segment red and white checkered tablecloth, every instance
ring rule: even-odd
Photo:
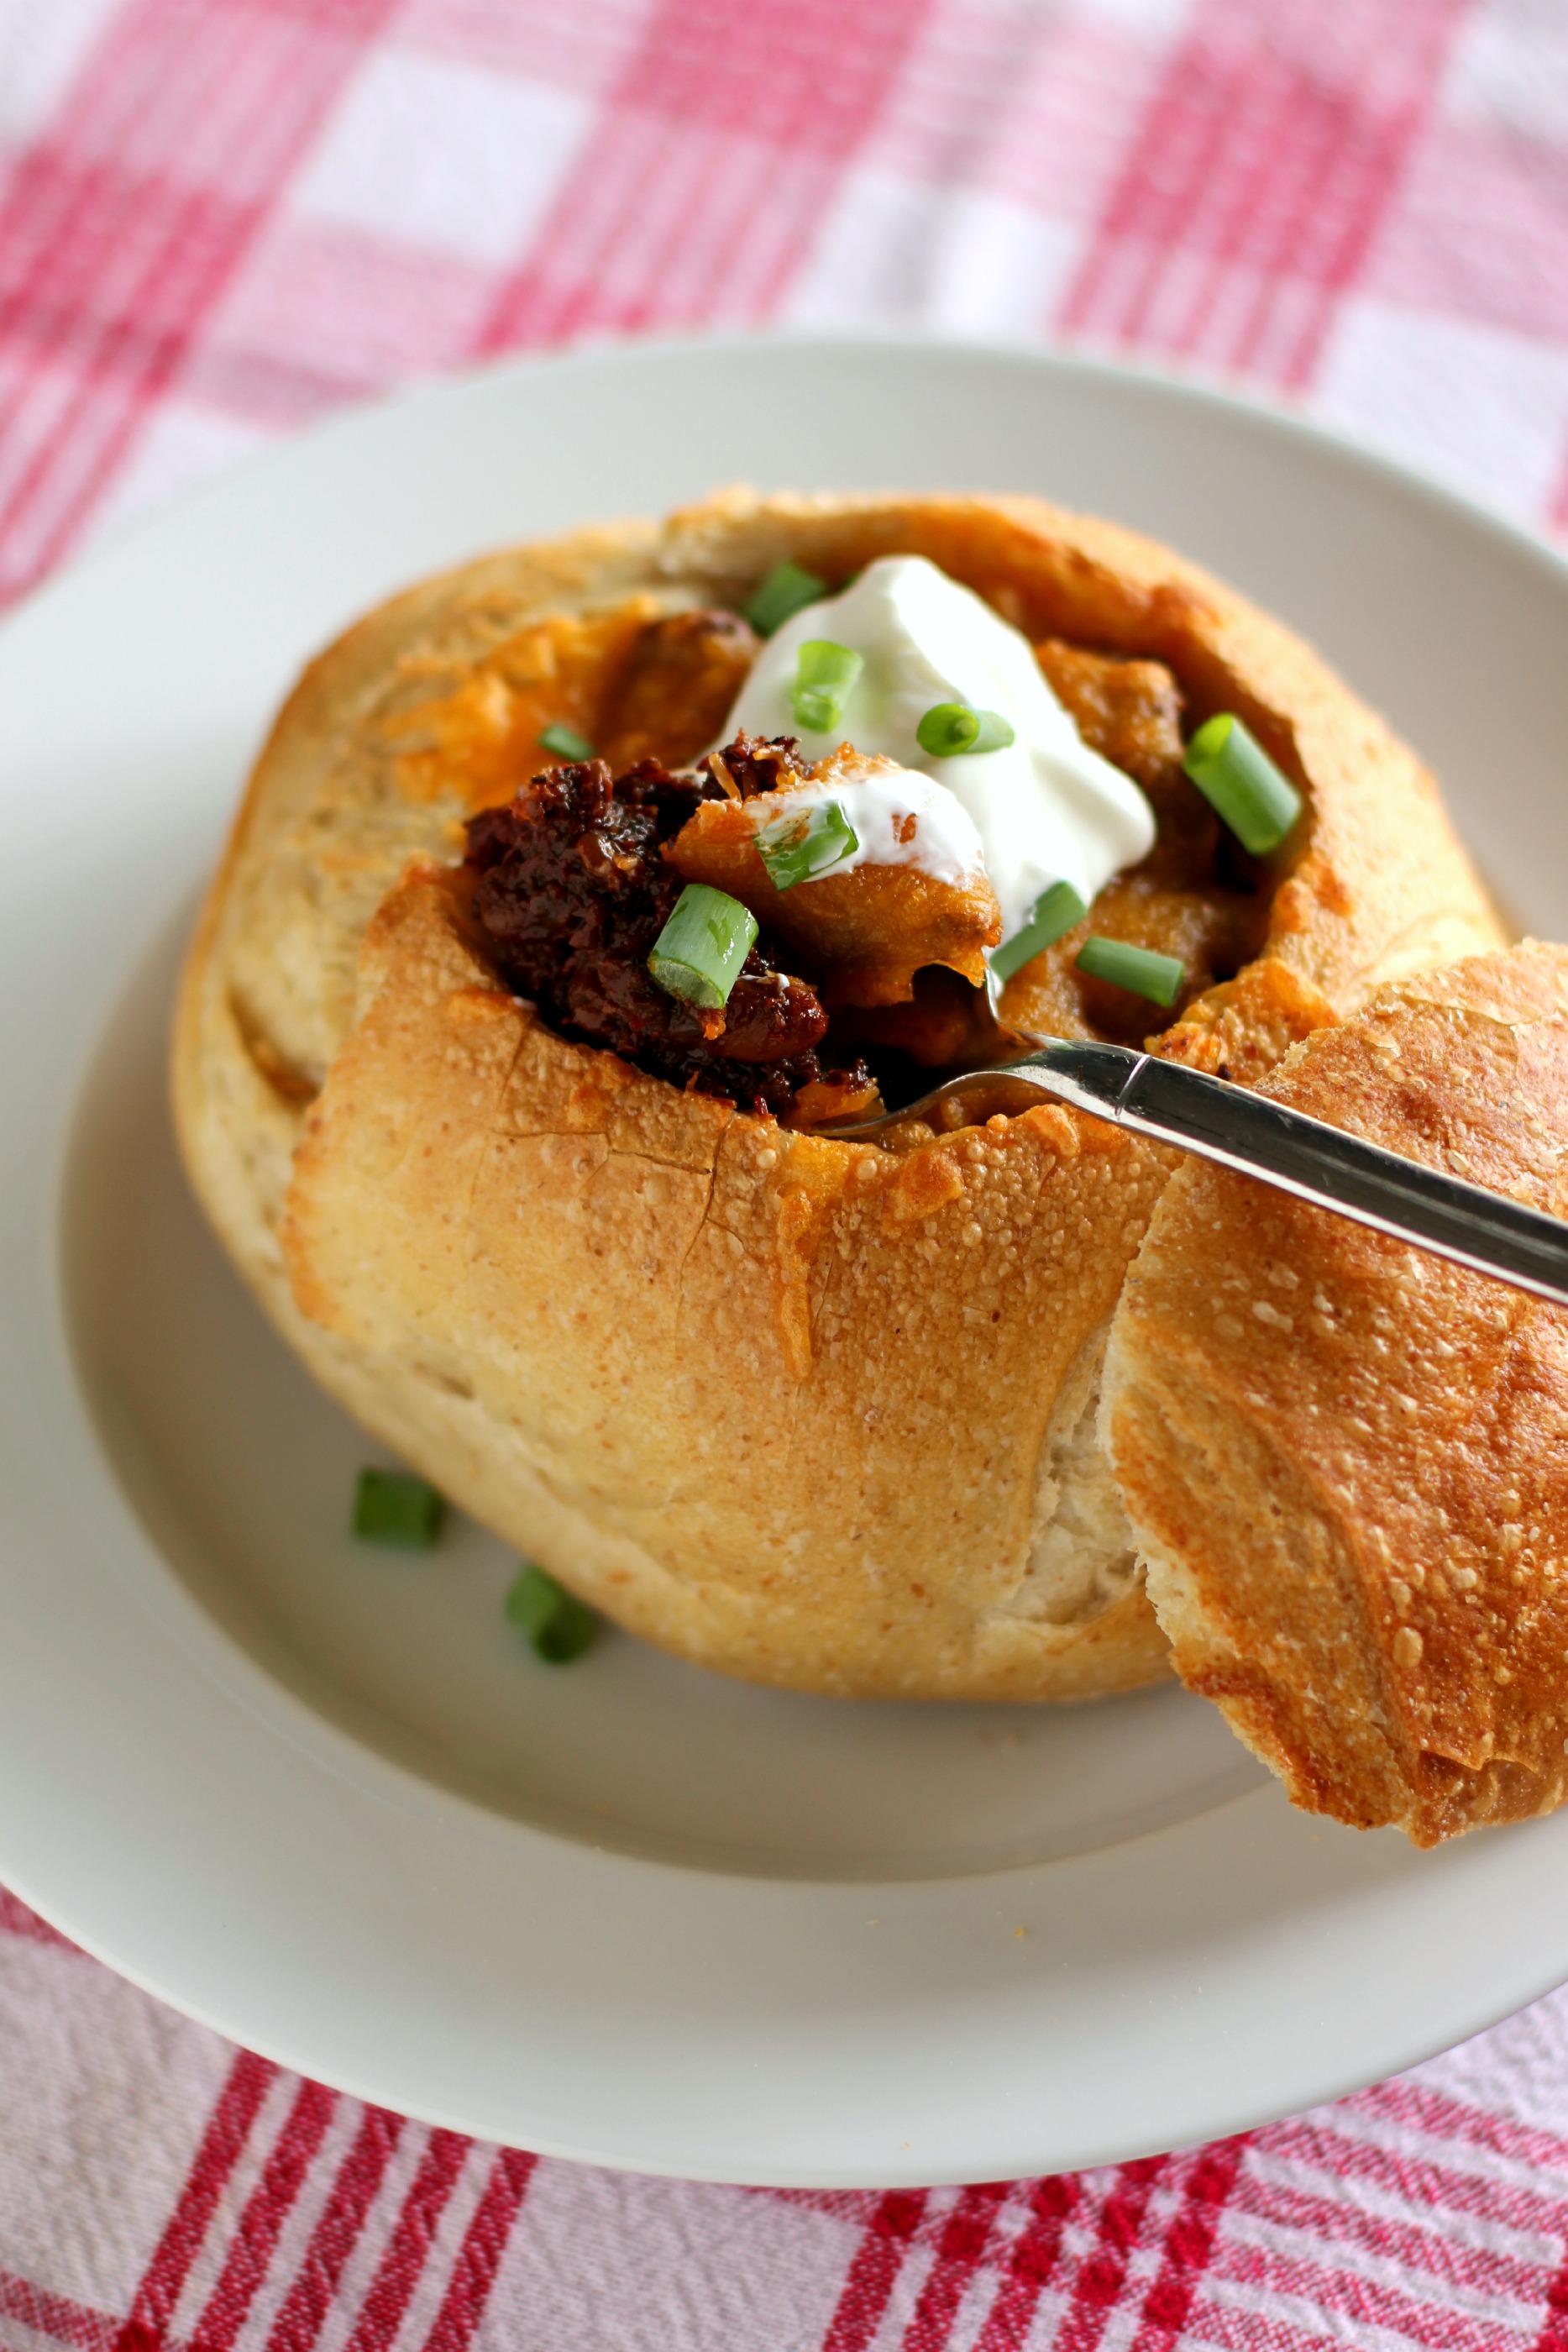
[[[1568,0],[0,0],[0,591],[19,591],[107,526],[340,402],[496,352],[609,331],[776,320],[1047,335],[1181,360],[1287,393],[1521,517],[1568,525]],[[468,2142],[298,2080],[160,2008],[0,1895],[0,2351],[153,2352],[165,2346],[214,2352],[1175,2352],[1177,2347],[1568,2347],[1568,1994],[1377,2090],[1228,2143],[1084,2175],[930,2193],[778,2195],[618,2177]]]

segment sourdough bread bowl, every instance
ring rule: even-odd
[[[192,948],[173,1041],[175,1119],[190,1175],[218,1234],[273,1320],[326,1388],[458,1503],[633,1632],[710,1667],[804,1689],[867,1695],[1044,1699],[1128,1687],[1170,1671],[1097,1418],[1101,1360],[1113,1310],[1173,1164],[1166,1154],[1063,1108],[948,1131],[911,1123],[891,1149],[832,1138],[682,1087],[553,1026],[504,982],[479,919],[463,826],[550,762],[540,733],[564,722],[621,765],[693,762],[716,740],[758,649],[737,612],[777,564],[792,561],[836,586],[886,554],[924,554],[1022,631],[1082,729],[1145,784],[1160,825],[1151,857],[1108,884],[1089,921],[1180,950],[1189,978],[1157,1048],[1249,1082],[1402,974],[1500,944],[1496,923],[1422,767],[1298,639],[1179,558],[1133,534],[1019,498],[756,498],[734,492],[658,524],[626,523],[492,557],[393,598],[308,668],[264,749]],[[1227,865],[1177,760],[1181,734],[1218,710],[1236,711],[1303,795],[1306,814],[1274,859]],[[1020,1024],[1063,1034],[1140,1034],[1158,1016],[1075,974],[1072,933],[1011,979],[1003,1007]]]
[[[1294,1803],[1362,1827],[1394,1823],[1424,1846],[1471,1827],[1553,1810],[1568,1789],[1568,1312],[1226,1171],[1187,1161],[1166,1186],[1114,1316],[1105,1372],[1105,1433],[1181,1679],[1218,1704],[1239,1736],[1281,1776]],[[1386,1147],[1559,1216],[1568,1213],[1568,950],[1530,944],[1404,982],[1292,1050],[1262,1091]]]

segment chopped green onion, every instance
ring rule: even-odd
[[[756,918],[742,903],[707,885],[687,884],[648,957],[648,969],[655,982],[666,992],[703,1010],[718,1010],[724,1007],[759,929]]]
[[[356,1492],[352,1523],[354,1535],[367,1540],[410,1549],[428,1549],[436,1542],[446,1508],[444,1498],[434,1486],[417,1475],[367,1468],[360,1473]]]
[[[1088,910],[1072,884],[1060,880],[1037,898],[1026,924],[989,955],[990,970],[1004,982],[1009,980],[1021,967],[1056,941],[1082,919]]]
[[[768,636],[797,613],[827,595],[827,583],[808,571],[788,561],[774,568],[742,610],[747,620],[760,635]]]
[[[563,723],[556,722],[541,730],[538,740],[546,749],[558,753],[564,759],[577,762],[586,761],[595,756],[594,746],[580,732]]]
[[[781,892],[834,868],[859,848],[858,836],[837,802],[816,803],[806,811],[778,817],[758,832],[757,848],[772,884]]]
[[[800,646],[792,704],[796,722],[808,732],[827,733],[835,730],[841,718],[844,701],[863,668],[863,657],[853,650],[827,640],[810,640]]]
[[[992,751],[1010,746],[1016,740],[1015,729],[1003,715],[994,711],[976,709],[959,701],[936,705],[925,713],[916,729],[916,741],[928,755],[940,758]]]
[[[1186,974],[1181,960],[1099,935],[1091,935],[1083,943],[1075,960],[1077,968],[1094,978],[1114,984],[1166,1007],[1174,1003]]]
[[[600,1627],[596,1613],[536,1564],[526,1564],[507,1594],[504,1605],[506,1617],[526,1634],[537,1654],[549,1664],[568,1664],[577,1659],[592,1644]]]
[[[1301,794],[1267,755],[1240,719],[1228,712],[1210,719],[1193,736],[1183,755],[1183,768],[1247,850],[1262,856],[1280,845],[1295,824],[1303,808]]]

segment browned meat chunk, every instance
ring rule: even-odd
[[[468,863],[479,874],[475,909],[500,975],[566,1034],[620,1054],[653,1075],[778,1115],[789,1111],[800,1088],[828,1084],[863,1092],[871,1083],[862,1064],[825,1070],[816,1050],[828,1030],[828,1013],[810,982],[780,971],[763,941],[752,947],[721,1017],[699,1013],[657,987],[646,961],[685,885],[662,851],[716,783],[675,775],[646,760],[616,780],[602,760],[557,768],[536,777],[507,808],[485,811],[468,823]]]

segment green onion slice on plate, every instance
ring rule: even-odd
[[[504,1605],[506,1617],[525,1633],[537,1654],[547,1663],[559,1664],[573,1662],[591,1645],[600,1628],[596,1613],[539,1567],[531,1563],[525,1565],[507,1594]]]
[[[757,836],[757,848],[772,884],[781,892],[833,869],[859,848],[858,837],[839,803],[829,800],[795,814],[785,814],[760,829]]]
[[[1005,983],[1024,965],[1044,950],[1082,919],[1088,909],[1075,888],[1067,881],[1057,881],[1037,898],[1025,925],[989,954],[990,970]]]
[[[362,1539],[406,1549],[429,1549],[436,1542],[445,1513],[445,1499],[431,1483],[413,1474],[368,1468],[361,1472],[356,1489],[352,1523],[353,1533]]]
[[[796,680],[792,692],[792,706],[796,721],[806,732],[831,733],[840,724],[846,698],[863,669],[863,657],[855,651],[828,640],[810,640],[799,648]]]
[[[1016,740],[1016,730],[1003,714],[955,701],[934,706],[924,714],[916,729],[917,742],[929,756],[940,758],[992,751],[1010,746]]]
[[[1183,982],[1185,967],[1179,959],[1099,935],[1091,935],[1083,943],[1075,960],[1077,968],[1094,978],[1120,987],[1167,1008],[1173,1004]]]
[[[648,957],[648,970],[655,982],[665,992],[704,1011],[722,1010],[759,930],[757,919],[747,908],[727,894],[703,884],[686,885]]]
[[[798,612],[828,595],[827,583],[807,570],[788,561],[774,568],[742,609],[747,620],[760,636],[769,636]]]
[[[555,722],[541,730],[538,740],[544,748],[559,754],[563,759],[576,762],[587,761],[595,756],[594,746],[580,732],[563,723]]]
[[[1221,818],[1251,854],[1264,855],[1280,845],[1294,825],[1303,808],[1301,796],[1263,751],[1239,717],[1225,712],[1212,718],[1197,730],[1184,751],[1182,766]]]

